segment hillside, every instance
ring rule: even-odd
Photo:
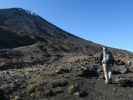
[[[82,39],[67,32],[50,23],[39,16],[23,9],[21,8],[13,8],[9,9],[1,9],[0,12],[0,47],[2,54],[1,53],[2,56],[8,52],[8,55],[11,56],[10,59],[6,60],[10,66],[12,62],[12,58],[17,60],[12,63],[18,63],[18,59],[22,61],[20,63],[32,63],[41,62],[46,63],[52,58],[54,62],[56,60],[54,59],[59,59],[65,55],[86,55],[91,56],[101,51],[101,45]],[[130,54],[132,54],[126,51],[111,49],[115,52],[119,52],[118,51],[120,52],[115,54],[124,54],[124,56]],[[15,55],[18,51],[20,56],[17,59]],[[5,57],[4,60],[8,58],[9,57]]]

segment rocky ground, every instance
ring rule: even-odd
[[[101,65],[96,63],[90,63],[88,59],[88,61],[76,63],[74,61],[70,63],[71,62],[68,62],[52,64],[36,65],[21,69],[10,69],[2,71],[0,71],[0,99],[3,100],[132,100],[133,96],[132,94],[133,90],[133,80],[132,65],[114,65],[113,70],[113,79],[112,84],[105,85],[104,81],[103,76],[101,68]]]

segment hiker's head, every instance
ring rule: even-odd
[[[105,47],[103,47],[103,51],[107,51],[107,48]]]

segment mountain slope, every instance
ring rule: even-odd
[[[48,22],[39,16],[34,14],[32,14],[29,12],[20,8],[14,8],[10,9],[4,9],[0,10],[0,22],[1,34],[0,34],[1,36],[3,32],[1,31],[5,30],[8,30],[8,32],[14,32],[14,35],[18,36],[22,38],[25,36],[25,37],[29,38],[29,41],[31,38],[31,43],[33,43],[35,41],[54,42],[64,42],[66,43],[70,41],[70,44],[75,46],[75,44],[77,45],[81,44],[88,44],[89,41],[86,41],[75,36],[71,34],[66,32],[52,24]],[[14,40],[18,37],[11,37],[11,40]],[[6,46],[8,47],[6,48],[12,48],[10,47]],[[77,43],[73,43],[76,42],[78,42]],[[3,27],[3,30],[2,29]],[[8,40],[7,41],[8,43]],[[14,43],[15,45],[15,42]],[[25,46],[25,43],[24,44]]]
[[[71,34],[61,29],[45,20],[39,16],[35,14],[33,14],[21,8],[12,8],[8,9],[1,9],[0,12],[0,47],[1,51],[0,53],[2,61],[3,62],[3,60],[8,62],[10,66],[10,63],[31,63],[39,62],[46,63],[50,61],[51,62],[57,60],[58,60],[66,55],[83,55],[94,56],[95,54],[100,52],[101,50],[102,45],[97,44],[90,41],[85,40]],[[114,54],[119,56],[123,55],[125,55],[121,57],[127,56],[125,57],[129,59],[129,55],[132,56],[132,53],[126,51],[115,49],[111,49]],[[21,56],[16,58],[16,54]],[[7,63],[2,63],[2,65],[7,64]],[[19,58],[19,62],[18,61]]]

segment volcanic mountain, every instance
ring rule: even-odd
[[[2,58],[2,62],[4,61],[3,60],[9,63],[29,63],[35,63],[40,62],[45,63],[50,61],[52,62],[66,55],[86,55],[91,56],[101,51],[101,47],[102,45],[97,44],[90,41],[85,40],[71,34],[61,29],[42,18],[38,15],[37,14],[33,14],[29,11],[25,10],[21,8],[12,8],[8,9],[0,9],[0,57]],[[120,52],[119,53],[119,55],[123,54],[127,55],[132,53],[130,53],[125,51],[112,49],[114,51]],[[49,59],[53,58],[52,59],[52,60]]]
[[[52,24],[45,20],[39,16],[35,14],[33,14],[28,11],[24,10],[20,8],[13,8],[11,9],[1,9],[0,12],[0,29],[1,33],[0,40],[0,47],[1,49],[10,48],[16,48],[18,47],[31,45],[36,43],[40,41],[46,43],[47,45],[50,44],[55,43],[56,46],[57,44],[61,46],[62,44],[62,51],[64,51],[70,48],[71,50],[75,52],[75,50],[78,51],[83,47],[85,48],[86,45],[86,49],[89,46],[93,46],[95,47],[96,45],[90,43],[90,45],[87,44],[89,44],[88,42],[90,41],[86,41],[75,36],[67,32],[66,32]],[[81,50],[81,52],[87,52],[82,50]],[[70,47],[67,48],[67,45],[68,46]],[[64,44],[64,49],[63,47]],[[68,51],[70,51],[69,49]],[[66,46],[66,49],[65,47]]]

